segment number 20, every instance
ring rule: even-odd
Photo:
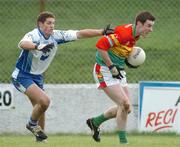
[[[3,106],[10,106],[12,102],[12,96],[10,91],[6,90],[4,92],[0,91],[0,107]]]

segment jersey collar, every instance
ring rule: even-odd
[[[44,38],[44,39],[48,40],[50,36],[48,37],[46,37],[43,31],[38,27],[38,30],[40,33]]]
[[[132,33],[134,38],[137,39],[141,36],[139,34],[137,37],[136,30],[136,24],[133,24],[132,29]]]
[[[135,39],[136,35],[136,24],[133,24],[132,29],[133,36]]]

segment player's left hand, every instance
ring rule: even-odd
[[[116,65],[112,65],[108,67],[111,73],[113,78],[122,79],[123,77],[123,75],[121,75],[120,70]]]
[[[113,34],[114,32],[114,28],[111,28],[111,24],[108,24],[104,29],[102,34],[105,35]]]

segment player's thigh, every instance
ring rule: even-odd
[[[27,89],[25,93],[29,98],[32,103],[49,103],[50,99],[48,95],[40,88],[34,83],[35,84],[30,85]]]
[[[130,95],[128,86],[124,86],[123,89],[128,98],[130,99]]]
[[[109,86],[105,88],[103,88],[104,92],[118,105],[121,105],[127,102],[129,99],[123,88],[120,84],[116,84],[116,85]]]
[[[16,89],[23,93],[27,95],[30,100],[33,106],[34,105],[39,102],[48,103],[49,99],[49,98],[46,93],[42,90],[43,88],[42,80],[37,81],[38,77],[36,80],[36,77],[32,77],[31,75],[25,75],[21,74],[21,76],[17,76],[16,78],[12,78],[12,82]]]

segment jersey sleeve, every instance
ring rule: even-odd
[[[68,42],[73,41],[78,39],[76,33],[77,35],[78,30],[69,30],[65,31],[59,30],[55,30],[54,33],[54,37],[57,43],[59,44]]]
[[[113,47],[114,43],[112,39],[108,36],[104,36],[100,38],[96,44],[96,47],[99,49],[106,50],[106,52],[109,48]]]
[[[18,44],[18,48],[20,48],[20,43],[23,41],[28,41],[33,42],[33,35],[30,33],[26,33],[28,34],[25,34],[23,38],[22,38]]]

